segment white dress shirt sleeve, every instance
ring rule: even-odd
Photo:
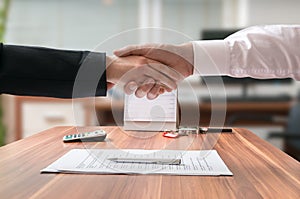
[[[226,75],[234,77],[272,78],[284,78],[291,77],[300,80],[300,25],[269,25],[267,26],[256,26],[245,29],[231,35],[223,40],[215,40],[193,41],[194,57],[194,74],[199,74],[204,76],[211,75]]]

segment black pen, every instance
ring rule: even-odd
[[[221,128],[217,127],[200,127],[199,130],[200,133],[215,133],[228,132],[232,132],[232,128],[228,128],[220,127]]]

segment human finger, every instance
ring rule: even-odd
[[[124,87],[124,92],[129,95],[133,94],[136,90],[138,87],[137,83],[135,81],[131,81],[127,83]]]
[[[122,78],[119,82],[124,85],[123,88],[125,93],[129,95],[134,93],[136,92],[137,93],[137,97],[141,97],[145,96],[154,85],[156,83],[155,79],[159,79],[159,81],[168,82],[165,84],[170,85],[172,85],[170,89],[168,86],[164,85],[164,89],[170,91],[171,91],[177,86],[175,82],[154,69],[146,65],[145,65],[138,68],[137,68],[127,72]],[[164,83],[160,83],[161,86]]]
[[[152,78],[158,82],[159,82],[168,88],[169,88],[172,90],[176,89],[177,87],[177,83],[178,79],[174,79],[171,77],[169,77],[169,73],[170,75],[173,71],[169,67],[162,64],[153,64],[153,63],[147,65],[140,69],[145,71],[142,72],[147,76]],[[161,67],[157,67],[156,65],[162,65]]]
[[[143,84],[144,85],[139,86],[136,91],[135,94],[137,97],[141,98],[147,95],[147,94],[152,88],[155,84],[155,80],[151,78],[147,78]]]
[[[177,82],[181,81],[183,78],[183,76],[178,72],[174,69],[162,63],[154,62],[156,63],[149,63],[148,65],[157,71],[158,71],[171,79],[176,81]]]
[[[159,94],[160,95],[164,93],[165,91],[166,90],[162,87],[160,87]]]
[[[148,93],[147,96],[148,99],[152,100],[158,97],[159,95],[161,85],[157,84],[156,83]]]

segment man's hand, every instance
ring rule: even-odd
[[[166,65],[172,68],[178,72],[184,77],[187,77],[193,74],[193,65],[194,61],[193,48],[192,43],[187,43],[179,45],[163,44],[158,44],[152,43],[154,44],[135,45],[131,45],[114,51],[115,56],[123,57],[132,55],[136,55],[143,56],[161,63]]]
[[[193,69],[194,71],[193,64],[194,60],[193,47],[191,43],[186,43],[181,45],[159,44],[154,44],[134,45],[128,46],[115,51],[114,50],[114,54],[120,57],[133,56],[133,55],[137,56],[142,56],[159,62],[170,67],[182,75],[182,76],[175,80],[176,83],[185,78],[193,74]],[[154,87],[157,89],[148,90],[146,86],[142,85],[138,87],[137,91],[141,90],[148,91],[148,96],[156,96],[160,86],[155,84]],[[168,76],[172,79],[174,79],[174,76],[171,77],[172,74],[167,71],[169,70],[159,70],[163,73]],[[129,86],[126,84],[125,88]]]
[[[108,88],[110,88],[117,83],[123,85],[125,93],[130,94],[134,93],[138,97],[143,97],[147,94],[148,99],[153,99],[163,92],[162,88],[167,89],[165,90],[170,91],[177,88],[177,81],[181,79],[181,75],[173,69],[163,64],[153,60],[140,56],[117,57],[113,57],[107,56],[107,72],[106,70],[107,76]]]

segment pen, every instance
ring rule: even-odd
[[[181,163],[181,159],[159,159],[135,158],[108,158],[108,160],[113,161],[117,163],[144,163],[159,164],[176,165],[180,165]]]
[[[226,128],[210,127],[211,128],[204,127],[200,127],[199,129],[200,133],[212,133],[227,132],[232,132],[232,128]]]

